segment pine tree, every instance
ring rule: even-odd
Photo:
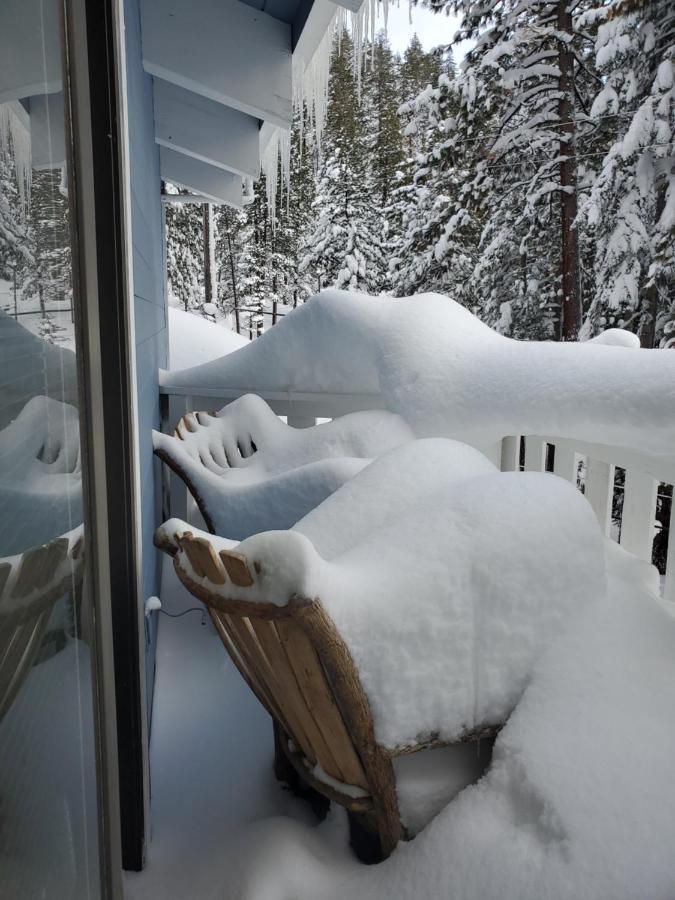
[[[400,69],[399,90],[399,105],[412,101],[428,86],[435,86],[441,73],[441,56],[437,53],[424,51],[418,35],[414,33],[405,51]]]
[[[58,340],[57,330],[50,317],[50,313],[72,299],[72,276],[68,199],[62,189],[62,175],[59,169],[33,172],[28,216],[29,226],[27,233],[28,243],[34,262],[23,269],[22,286],[22,298],[38,298],[41,316],[40,331],[46,340]]]
[[[203,301],[204,253],[203,211],[201,205],[190,203],[166,204],[166,244],[168,288],[186,311],[199,308]]]
[[[448,123],[455,122],[461,102],[460,88],[451,75],[441,73],[436,87],[428,86],[413,100],[401,106],[400,113],[407,123],[405,133],[413,137],[419,150],[411,159],[409,181],[401,187],[399,194],[405,204],[402,214],[404,234],[399,257],[395,262],[394,280],[397,294],[408,294],[426,290],[444,291],[473,309],[475,305],[471,292],[471,279],[477,260],[477,247],[480,230],[480,199],[483,195],[472,183],[475,146],[470,142],[457,143],[448,138]],[[485,117],[476,116],[473,125],[474,134],[477,138],[485,127]]]
[[[674,276],[673,241],[675,234],[675,74],[675,7],[666,0],[638,3],[633,0],[621,0],[602,7],[593,17],[599,24],[596,43],[596,63],[603,77],[603,85],[596,98],[591,113],[594,121],[610,120],[611,143],[597,171],[591,174],[589,196],[582,205],[581,217],[595,238],[595,255],[592,262],[596,280],[594,297],[585,330],[589,335],[609,324],[631,325],[639,332],[643,346],[652,347],[660,341],[667,343],[672,332],[672,285]]]
[[[328,104],[321,162],[318,170],[316,194],[313,206],[313,218],[306,242],[306,251],[301,264],[302,272],[315,272],[319,284],[378,293],[385,269],[380,234],[380,218],[368,195],[367,184],[367,132],[354,71],[352,41],[347,33],[335,45],[332,54]]]

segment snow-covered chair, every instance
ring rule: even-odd
[[[315,790],[343,805],[377,836],[382,856],[387,856],[399,840],[413,834],[456,792],[478,776],[474,766],[458,777],[456,765],[441,768],[455,779],[449,796],[437,781],[423,811],[419,807],[419,771],[406,786],[410,755],[442,746],[457,754],[459,745],[495,733],[519,701],[537,657],[572,615],[605,592],[604,543],[591,508],[575,488],[553,475],[538,473],[499,473],[478,451],[452,441],[434,439],[411,443],[381,456],[289,531],[258,534],[240,543],[198,531],[172,519],[156,532],[156,545],[172,555],[180,582],[205,603],[234,664],[278,725],[278,742],[292,766]],[[401,472],[418,473],[418,477],[391,478]]]
[[[56,602],[69,591],[78,591],[82,583],[83,567],[83,533],[82,526],[45,544],[30,549],[21,554],[0,559],[0,721],[12,704],[34,661]]]
[[[362,828],[378,837],[377,857],[386,858],[400,840],[409,837],[401,819],[392,754],[376,740],[370,706],[348,648],[319,600],[295,597],[283,607],[246,598],[246,592],[253,588],[257,563],[231,550],[217,550],[207,537],[178,532],[168,544],[162,537],[157,543],[174,556],[177,575],[189,590],[206,604],[218,632],[240,674],[276,723],[276,746],[303,781],[320,794],[338,803],[357,817]],[[237,597],[223,598],[213,587],[228,582],[237,588]],[[487,728],[463,737],[465,742],[494,736],[495,729]],[[443,742],[431,740],[424,747],[442,746]],[[425,748],[421,745],[406,749],[406,754]],[[283,767],[280,776],[291,782]],[[473,749],[476,765],[482,760]]]
[[[246,394],[215,413],[191,412],[181,418],[173,436],[153,431],[154,451],[186,484],[211,532],[241,539],[264,530],[289,528],[363,468],[374,457],[415,437],[401,417],[385,411],[358,412],[306,429],[293,428],[281,421],[261,397]]]

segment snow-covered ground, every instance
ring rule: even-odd
[[[38,337],[48,338],[53,343],[71,350],[75,350],[74,321],[72,307],[72,297],[67,297],[61,302],[50,301],[46,319],[49,324],[45,326],[38,297],[24,298],[20,289],[17,291],[15,304],[14,286],[11,282],[0,279],[0,309],[14,318],[15,310],[18,314],[15,319],[30,332]]]
[[[223,325],[212,322],[200,315],[171,306],[168,309],[169,352],[169,368],[173,370],[205,363],[234,351],[248,343],[247,338],[231,330]]]
[[[675,856],[671,851],[675,822],[675,782],[672,777],[675,739],[671,713],[675,706],[675,619],[672,611],[653,595],[650,570],[618,550],[608,561],[610,596],[594,601],[554,643],[537,664],[530,684],[496,743],[491,767],[479,783],[463,791],[411,843],[401,845],[387,862],[365,868],[350,855],[345,815],[338,808],[318,827],[306,807],[279,788],[272,773],[272,745],[269,719],[234,669],[210,624],[202,625],[201,611],[176,619],[161,618],[152,744],[153,834],[146,871],[125,877],[129,900],[376,900],[543,900],[670,900],[675,894]],[[199,605],[179,586],[168,560],[164,562],[163,605],[173,613]]]

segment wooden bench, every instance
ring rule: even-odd
[[[83,565],[83,539],[81,528],[74,532],[28,550],[21,555],[0,560],[0,721],[11,706],[36,657],[55,603],[69,590],[77,590],[82,581]]]
[[[369,703],[350,652],[319,599],[294,596],[283,606],[255,601],[255,576],[260,564],[232,550],[217,551],[209,540],[186,531],[169,537],[160,529],[154,538],[157,546],[174,557],[174,566],[180,580],[193,595],[205,603],[221,639],[239,672],[276,723],[277,744],[296,773],[317,792],[345,807],[361,827],[377,838],[379,858],[386,858],[407,834],[400,818],[392,757],[444,744],[438,740],[407,748],[385,748],[377,742]],[[487,730],[466,737],[471,740],[493,735],[496,730]],[[222,587],[229,584],[235,588],[231,597],[224,595]],[[252,597],[244,599],[250,587]]]

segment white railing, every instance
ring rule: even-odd
[[[657,489],[660,483],[675,485],[675,464],[617,447],[546,436],[529,435],[524,437],[524,470],[529,471],[545,471],[547,458],[553,457],[553,472],[574,484],[579,484],[579,470],[582,463],[584,493],[592,507],[606,536],[611,535],[615,472],[617,467],[625,470],[624,496],[620,530],[620,544],[628,551],[651,563],[656,524]],[[286,416],[289,424],[298,427],[310,427],[320,418],[330,419],[353,411],[384,408],[380,395],[337,394],[284,391],[257,391],[278,415]],[[170,393],[162,389],[162,430],[172,432],[180,417],[189,411],[216,410],[247,392],[243,390],[201,390],[199,394],[171,389]],[[521,436],[506,436],[498,445],[484,450],[503,471],[516,471],[521,468],[522,458]],[[165,499],[165,513],[183,518],[187,517],[188,499],[184,483],[171,472]],[[663,591],[665,599],[675,601],[675,515],[671,509],[671,524]],[[548,444],[555,449],[549,453]]]

